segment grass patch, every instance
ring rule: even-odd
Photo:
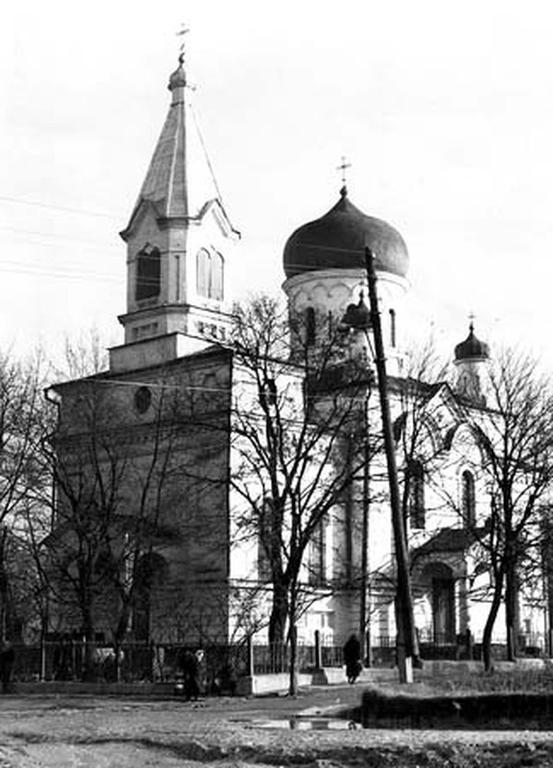
[[[553,693],[553,664],[548,660],[542,668],[529,668],[513,666],[512,670],[496,670],[489,673],[460,671],[430,678],[422,678],[421,682],[413,687],[419,687],[421,692],[427,692],[430,696],[434,693],[453,693],[457,692],[478,693],[497,693],[520,692]],[[402,686],[404,693],[407,687]]]

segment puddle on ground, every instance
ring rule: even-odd
[[[279,729],[305,731],[308,730],[352,730],[361,729],[361,724],[353,720],[333,718],[315,718],[294,717],[285,719],[259,720],[248,721],[251,727],[270,729]]]

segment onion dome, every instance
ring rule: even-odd
[[[345,185],[340,192],[340,200],[323,216],[298,228],[289,238],[284,249],[283,264],[287,279],[306,272],[338,269],[365,269],[364,247],[369,247],[373,252],[376,270],[387,272],[403,277],[407,275],[409,258],[405,242],[399,233],[391,226],[382,220],[366,215],[349,201]]]
[[[471,321],[469,328],[469,334],[465,340],[455,346],[455,362],[461,362],[467,360],[485,360],[489,359],[489,346],[485,342],[481,341],[475,336],[473,323]]]

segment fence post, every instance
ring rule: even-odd
[[[314,633],[315,651],[315,669],[320,670],[322,667],[321,646],[320,631],[316,629]]]

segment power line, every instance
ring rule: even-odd
[[[99,218],[105,218],[115,220],[119,220],[118,218],[105,212],[91,211],[91,210],[75,208],[67,206],[63,206],[36,201],[32,201],[10,196],[0,195],[0,201],[8,202],[23,205],[61,211],[74,214],[94,217]]]
[[[92,273],[65,273],[53,271],[41,271],[37,269],[31,269],[27,270],[19,268],[13,269],[3,269],[0,264],[0,273],[9,274],[15,274],[30,275],[40,277],[69,280],[91,281],[112,282],[110,283],[121,282],[115,280],[109,276],[96,275]]]
[[[117,246],[111,245],[103,245],[102,243],[89,240],[85,240],[80,238],[75,238],[67,235],[34,230],[28,230],[6,225],[0,225],[0,230],[11,232],[15,234],[22,234],[31,235],[37,237],[45,237],[49,239],[57,239],[75,243],[100,250],[112,249],[115,250],[120,250]],[[26,241],[32,243],[34,241]]]

